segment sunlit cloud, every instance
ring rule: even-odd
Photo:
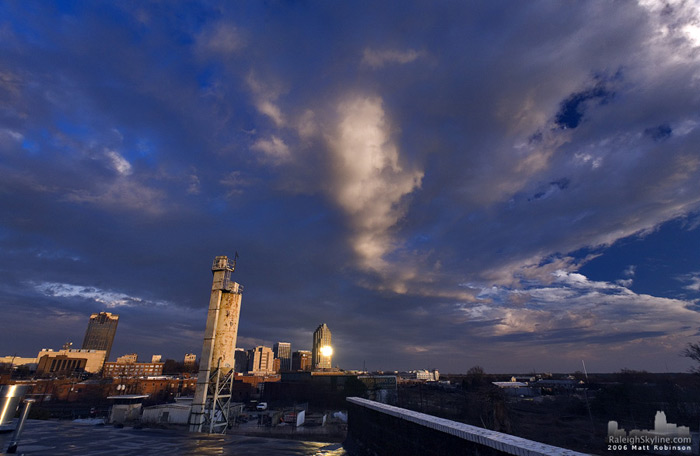
[[[281,89],[272,84],[266,83],[259,79],[255,72],[250,71],[246,79],[247,83],[254,97],[254,103],[259,112],[272,120],[277,127],[282,127],[286,125],[286,119],[279,106],[276,101],[280,94]]]
[[[66,283],[46,282],[31,284],[35,289],[46,296],[58,298],[79,298],[93,301],[102,305],[107,308],[112,309],[124,307],[143,307],[156,306],[161,307],[170,306],[171,304],[165,301],[154,301],[122,293],[90,286],[80,286]]]
[[[269,139],[258,139],[251,147],[252,150],[262,153],[262,161],[266,161],[278,164],[287,161],[291,159],[291,154],[288,146],[280,138],[273,136]]]
[[[566,331],[575,331],[577,340],[587,340],[593,343],[604,343],[608,340],[635,339],[643,331],[646,337],[671,337],[680,339],[690,336],[700,324],[700,313],[693,309],[695,301],[665,298],[636,293],[622,285],[600,281],[592,281],[580,273],[558,270],[553,273],[553,280],[549,286],[532,286],[524,290],[499,287],[484,289],[477,297],[483,304],[464,305],[463,310],[471,321],[492,322],[479,330],[482,337],[535,333],[540,342],[561,343],[565,341]],[[684,322],[685,330],[679,330],[679,321]]]
[[[336,201],[349,217],[352,228],[351,243],[362,267],[369,270],[382,270],[386,265],[385,255],[394,248],[394,240],[390,230],[406,211],[404,198],[419,188],[423,172],[401,163],[399,151],[391,136],[391,127],[382,106],[382,100],[377,97],[357,97],[342,103],[338,106],[340,121],[329,141],[333,157],[333,186],[331,190]]]
[[[123,175],[127,175],[131,174],[132,170],[131,164],[121,155],[117,152],[113,150],[106,150],[105,153],[109,159],[113,167],[119,174]]]

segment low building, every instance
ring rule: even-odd
[[[121,356],[116,359],[116,363],[124,364],[128,364],[137,363],[138,361],[138,356],[135,352],[130,354],[126,354]]]
[[[36,374],[39,376],[45,376],[49,375],[59,377],[63,376],[67,377],[80,375],[84,372],[87,364],[87,359],[83,358],[71,357],[65,355],[52,356],[43,356],[37,366],[37,370]]]
[[[192,367],[196,364],[196,360],[197,358],[196,354],[190,353],[186,354],[185,354],[184,358],[183,363],[185,367]]]
[[[42,364],[42,358],[49,358],[44,361],[44,365],[51,365],[51,359],[58,357],[66,357],[61,359],[73,360],[75,359],[80,360],[84,359],[85,361],[84,371],[90,373],[99,373],[102,369],[105,360],[106,352],[105,350],[82,349],[63,349],[56,351],[49,349],[42,349],[37,356],[38,364]]]
[[[111,409],[109,418],[109,422],[115,424],[124,424],[130,422],[134,422],[139,420],[141,415],[143,401],[149,397],[146,395],[130,394],[132,395],[120,395],[107,397],[107,399],[113,400],[114,404]]]
[[[25,366],[32,371],[36,370],[38,362],[37,358],[29,358],[14,356],[5,356],[0,358],[0,365],[2,366],[15,368],[19,366]]]
[[[415,370],[404,372],[400,374],[401,379],[406,380],[413,380],[434,382],[435,381],[439,381],[439,373],[437,369],[430,370],[424,369],[419,370]]]
[[[164,404],[147,407],[144,408],[141,418],[141,423],[156,424],[166,424],[187,425],[192,404],[172,403],[170,404]]]
[[[103,377],[133,377],[156,376],[162,375],[164,363],[131,363],[109,362],[104,364]]]

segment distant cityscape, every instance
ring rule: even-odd
[[[273,383],[285,384],[285,380],[310,382],[314,378],[335,378],[334,382],[342,385],[349,379],[360,379],[373,390],[386,389],[387,381],[378,380],[364,371],[348,371],[333,365],[334,350],[331,330],[327,322],[320,323],[313,333],[309,334],[311,349],[293,349],[291,342],[279,341],[271,347],[262,345],[247,349],[236,346],[242,292],[243,287],[231,280],[231,274],[235,269],[235,261],[223,256],[215,258],[212,269],[214,275],[207,326],[205,330],[203,353],[208,358],[199,360],[197,353],[186,353],[178,360],[166,359],[160,354],[152,354],[147,361],[135,353],[120,354],[113,362],[110,358],[120,319],[118,314],[105,311],[89,315],[82,345],[78,348],[68,341],[60,349],[41,348],[36,357],[22,357],[11,355],[0,357],[0,367],[5,372],[0,379],[0,384],[16,381],[30,386],[29,396],[42,403],[53,401],[80,401],[82,396],[99,396],[104,398],[129,394],[142,395],[152,401],[168,401],[179,397],[196,396],[197,385],[206,385],[198,400],[206,402],[211,391],[209,375],[217,370],[230,371],[234,382],[229,393],[238,400],[245,401],[261,396],[265,385]],[[419,369],[407,372],[394,372],[388,385],[395,390],[397,378],[425,381],[439,381],[440,375],[436,369]],[[385,399],[396,394],[384,392],[377,393]],[[376,372],[375,375],[383,376],[385,372]],[[275,389],[268,385],[268,392]]]
[[[152,354],[150,362],[139,361],[138,353],[131,353],[118,356],[114,362],[109,362],[110,353],[117,330],[119,315],[108,312],[101,312],[90,315],[83,343],[80,348],[74,348],[72,343],[68,342],[59,349],[42,348],[34,358],[11,355],[0,357],[0,364],[13,369],[21,367],[33,372],[38,376],[71,377],[87,374],[102,374],[106,377],[161,375],[165,363],[161,354]],[[290,342],[277,342],[271,347],[259,346],[249,349],[235,347],[235,360],[233,369],[236,373],[256,375],[271,375],[289,371],[340,370],[332,367],[331,332],[327,324],[322,323],[313,334],[313,349],[292,351]],[[197,365],[197,355],[193,353],[185,353],[181,362],[183,367],[190,370]]]
[[[342,442],[348,434],[348,413],[371,414],[390,406],[455,417],[471,424],[506,433],[513,432],[507,408],[541,407],[554,414],[560,405],[578,403],[586,409],[574,419],[591,422],[576,428],[582,431],[593,422],[594,406],[598,409],[599,430],[607,429],[611,438],[635,437],[639,434],[672,432],[687,436],[690,428],[667,423],[664,412],[657,412],[654,431],[630,431],[629,435],[609,418],[620,408],[606,409],[618,401],[619,384],[604,376],[590,377],[587,372],[561,375],[541,374],[502,376],[486,373],[476,365],[465,374],[441,375],[437,369],[424,368],[402,372],[347,370],[333,364],[335,349],[330,325],[323,321],[308,335],[311,348],[295,349],[290,341],[278,341],[271,346],[237,347],[237,341],[243,286],[231,279],[236,266],[236,257],[217,256],[212,265],[213,278],[200,353],[185,353],[178,359],[164,359],[160,353],[141,359],[137,353],[123,353],[110,360],[121,316],[107,311],[86,315],[87,325],[80,349],[67,342],[59,349],[41,348],[35,357],[3,356],[0,360],[0,390],[5,396],[5,410],[19,409],[17,390],[25,400],[25,411],[35,402],[34,417],[93,419],[118,426],[125,425],[167,427],[194,432],[260,435],[262,427],[267,437],[293,438],[300,429],[324,429],[313,438]],[[620,379],[631,384],[655,385],[640,372],[622,372]],[[0,428],[9,426],[12,417],[7,413],[0,417]],[[554,435],[534,433],[537,439],[554,439]],[[578,447],[587,451],[591,445],[582,443]],[[375,412],[360,410],[367,406]]]

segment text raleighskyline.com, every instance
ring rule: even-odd
[[[653,430],[640,430],[634,429],[627,432],[623,429],[618,429],[618,421],[609,421],[607,443],[612,444],[647,445],[665,445],[669,446],[690,445],[691,439],[689,427],[685,426],[678,426],[674,423],[668,423],[664,411],[657,411],[654,422],[655,425]]]

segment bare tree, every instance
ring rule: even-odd
[[[700,364],[700,343],[689,343],[682,353],[682,356],[689,358],[696,362]],[[695,373],[700,374],[700,365],[691,367],[691,371]]]

